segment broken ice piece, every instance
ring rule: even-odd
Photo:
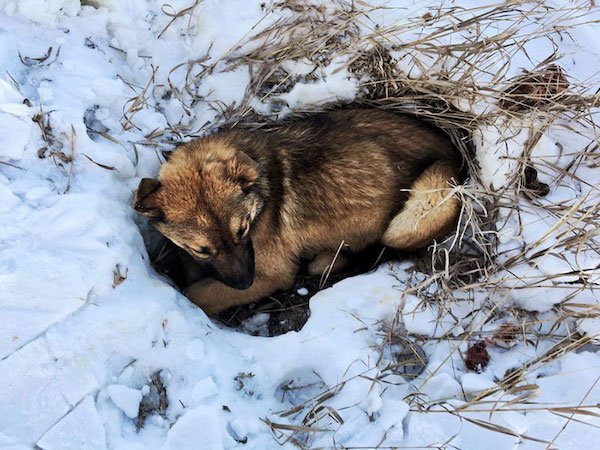
[[[111,385],[107,387],[107,392],[114,404],[120,409],[130,418],[136,418],[138,414],[140,402],[142,398],[142,394],[140,390],[121,385]]]
[[[194,386],[192,394],[192,398],[196,401],[200,401],[216,395],[219,391],[217,386],[213,380],[212,377],[208,376],[200,381]]]

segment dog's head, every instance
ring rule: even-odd
[[[255,161],[229,143],[211,138],[187,144],[175,150],[160,170],[158,180],[142,178],[134,199],[134,207],[137,212],[150,218],[153,225],[171,241],[186,251],[196,260],[211,270],[214,278],[235,289],[246,289],[252,285],[254,276],[254,251],[251,236],[251,226],[263,208],[263,199],[255,185],[260,175],[259,166]]]

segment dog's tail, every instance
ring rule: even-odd
[[[385,245],[401,250],[412,251],[426,246],[434,239],[443,237],[455,226],[460,210],[460,202],[453,190],[459,179],[459,170],[456,164],[447,160],[438,160],[425,169],[412,186],[410,194],[403,208],[392,220],[384,234],[382,241]]]

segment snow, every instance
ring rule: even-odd
[[[204,358],[205,354],[203,341],[200,339],[196,339],[188,343],[186,353],[187,357],[193,360],[200,360]]]
[[[178,124],[200,134],[219,124],[219,112],[244,100],[252,74],[243,66],[230,68],[219,59],[260,45],[251,37],[293,13],[270,2],[240,0],[199,2],[189,15],[171,23],[168,14],[189,7],[193,1],[173,0],[167,5],[152,1],[0,0],[0,334],[0,449],[140,448],[295,448],[286,429],[312,420],[310,427],[332,431],[294,434],[306,447],[357,446],[417,447],[451,445],[458,448],[543,448],[520,434],[551,442],[560,449],[595,448],[600,422],[594,415],[571,415],[559,407],[600,403],[598,337],[600,322],[592,313],[598,306],[599,257],[595,254],[554,248],[557,236],[566,230],[563,219],[524,201],[520,213],[503,206],[497,226],[499,233],[498,261],[507,261],[529,244],[527,258],[544,249],[545,255],[505,272],[490,274],[499,289],[456,292],[457,301],[447,305],[413,293],[409,288],[422,280],[408,262],[385,263],[373,272],[344,280],[310,298],[311,317],[301,330],[270,338],[263,337],[269,316],[264,312],[245,322],[244,331],[229,329],[211,320],[151,267],[142,235],[143,226],[129,205],[140,178],[156,174],[164,144],[150,145],[148,135]],[[576,176],[555,184],[552,166],[569,167],[570,156],[590,143],[588,135],[559,127],[546,131],[530,152],[543,181],[551,183],[551,193],[539,202],[544,206],[582,202],[592,209],[598,201],[598,159],[575,165]],[[306,58],[283,62],[282,69],[302,80],[277,97],[282,113],[355,98],[360,84],[347,69],[348,55],[342,55],[321,66]],[[497,190],[505,188],[528,136],[520,130],[531,118],[482,126],[475,138],[483,183]],[[598,71],[597,26],[590,24],[574,30],[560,43],[568,75],[584,81]],[[390,330],[401,330],[426,356],[426,367],[411,380],[389,368],[397,362],[384,338]],[[408,8],[375,10],[368,19],[383,26],[424,14],[439,2],[419,1]],[[468,332],[486,341],[491,363],[479,374],[469,372],[464,365]],[[169,401],[165,411],[151,413],[139,431],[136,422],[140,406],[155,394],[151,379],[159,372]],[[201,58],[191,74],[203,73],[195,94],[203,99],[191,106],[186,91],[168,94],[171,85],[182,86],[186,67],[179,64]],[[548,42],[528,46],[529,61],[521,52],[514,56],[513,74],[548,57]],[[571,342],[564,338],[578,332],[590,338],[589,346],[544,363],[544,356]],[[492,343],[495,331],[508,322],[528,338],[508,347]],[[501,388],[506,373],[530,363],[520,391]],[[397,50],[398,65],[415,77],[428,68]],[[128,112],[155,72],[152,94],[138,111]],[[525,289],[521,281],[549,277],[565,283]],[[562,308],[586,308],[573,319],[556,321]],[[571,284],[582,270],[590,274],[586,290]],[[493,423],[513,432],[501,434],[476,423]],[[491,107],[463,101],[460,108],[481,111]],[[484,395],[477,407],[489,410],[469,411],[469,401]],[[527,392],[533,396],[529,403],[511,403]],[[25,60],[44,56],[53,47],[47,61]],[[127,278],[116,284],[116,269]],[[254,107],[269,109],[253,98]],[[46,124],[44,140],[39,123]]]
[[[43,24],[54,24],[64,15],[75,16],[80,10],[80,0],[74,0],[53,1],[37,0],[23,0],[17,1],[3,0],[0,4],[3,8],[3,12],[7,14],[18,18],[31,20]]]
[[[21,159],[28,141],[29,126],[25,121],[4,113],[0,115],[0,123],[2,124],[0,128],[0,148],[2,148],[2,156],[8,159],[17,160]]]
[[[423,393],[433,399],[442,399],[446,398],[450,399],[459,396],[461,391],[461,386],[455,378],[451,374],[443,372],[435,375],[431,378],[428,384],[424,386]],[[472,375],[472,374],[466,374],[462,376]],[[461,384],[464,390],[464,383]]]
[[[342,101],[350,101],[355,97],[357,90],[357,84],[344,67],[348,63],[343,58],[327,66],[321,75],[322,80],[312,83],[297,83],[289,92],[279,96],[278,98],[285,102],[288,107],[292,109],[297,109],[329,103],[335,100]]]
[[[218,394],[219,390],[217,386],[211,377],[207,377],[199,381],[195,385],[192,392],[192,398],[198,402],[211,397]]]
[[[35,340],[19,351],[0,362],[0,382],[3,387],[2,398],[0,405],[0,417],[2,417],[2,433],[21,442],[27,441],[31,445],[58,421],[70,411],[71,407],[65,399],[58,383],[59,366],[51,355],[44,340]]]
[[[142,394],[141,390],[134,389],[121,385],[111,385],[107,387],[107,392],[110,398],[115,405],[124,412],[127,417],[132,418],[137,418],[140,403],[142,399]]]
[[[169,431],[166,442],[162,447],[163,450],[172,450],[195,447],[210,450],[218,450],[224,448],[223,438],[221,433],[222,425],[219,419],[218,409],[214,406],[211,408],[198,408],[185,413]]]
[[[105,431],[100,417],[96,409],[93,397],[86,397],[81,403],[55,425],[38,441],[37,446],[45,450],[55,450],[84,449],[88,450],[105,449],[106,445]]]
[[[466,373],[462,375],[460,380],[462,388],[465,393],[475,393],[482,392],[495,387],[495,383],[494,383],[486,376],[481,374],[473,373]]]

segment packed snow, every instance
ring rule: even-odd
[[[575,304],[596,308],[600,260],[593,254],[549,253],[532,266],[521,266],[512,280],[557,275],[567,280],[574,267],[590,274],[588,290],[568,285],[463,293],[464,301],[444,306],[409,294],[401,296],[420,277],[407,262],[386,263],[370,273],[343,280],[310,299],[311,316],[303,329],[274,337],[252,336],[212,321],[151,266],[142,233],[146,226],[131,209],[130,200],[141,178],[155,175],[161,162],[154,135],[177,123],[203,134],[219,121],[221,111],[244,100],[252,75],[241,67],[229,71],[218,59],[260,44],[247,38],[293,13],[275,2],[256,0],[173,0],[166,4],[149,0],[0,0],[0,449],[143,449],[298,448],[288,437],[309,448],[442,447],[466,449],[497,448],[595,448],[600,437],[598,410],[582,417],[563,407],[600,404],[599,318],[593,317],[557,322],[554,306],[569,296]],[[316,69],[308,60],[287,61],[286,71],[302,77],[317,70],[317,80],[301,82],[278,97],[286,111],[354,99],[360,86],[342,57]],[[550,214],[530,209],[515,217],[507,206],[501,218],[499,259],[507,260],[523,245],[541,240],[543,244],[530,252],[550,249],[563,224]],[[549,337],[488,346],[490,362],[479,374],[465,367],[466,329],[488,336],[513,319],[507,305],[536,313],[535,332]],[[520,153],[528,136],[513,131],[507,122],[505,140],[498,144],[498,127],[482,127],[475,139],[483,180],[495,189],[504,186],[513,168],[510,157]],[[598,9],[589,9],[590,23],[570,31],[560,49],[568,75],[585,81],[600,69]],[[577,179],[553,186],[547,202],[599,202],[599,164],[576,167]],[[532,150],[532,157],[562,167],[570,161],[559,149],[579,150],[595,137],[559,130],[547,130]],[[194,94],[204,99],[192,107],[167,94],[170,85],[185,82],[181,63],[200,58],[212,67]],[[415,369],[415,379],[388,369],[409,345],[406,340],[391,348],[383,338],[393,323],[421,348],[425,370]],[[440,1],[395,2],[398,11],[383,9],[369,18],[380,26],[422,15]],[[551,338],[576,332],[590,337],[590,345],[544,364],[559,340]],[[542,61],[553,49],[542,42],[514,61],[513,73]],[[504,391],[496,386],[511,370],[526,365],[529,369],[518,390]],[[462,408],[484,391],[487,396],[478,409]],[[148,85],[152,88],[153,102],[136,104]],[[266,318],[258,316],[247,327],[259,328]],[[188,15],[174,19],[174,14],[193,5]],[[497,272],[498,284],[513,282]],[[518,402],[522,392],[533,393],[525,402]],[[259,112],[266,106],[253,102]],[[470,6],[478,2],[455,1]]]

